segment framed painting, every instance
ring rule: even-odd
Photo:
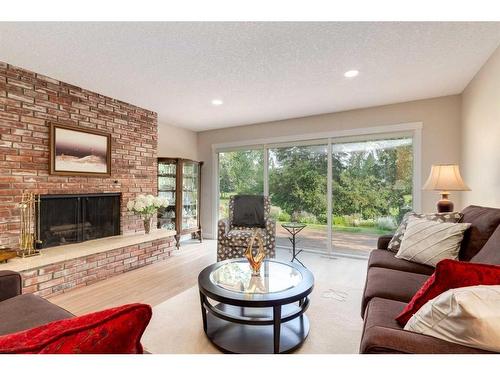
[[[111,134],[95,130],[59,124],[55,123],[50,123],[50,174],[54,175],[89,176],[103,177],[111,175]]]

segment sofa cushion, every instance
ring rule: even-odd
[[[369,258],[368,263],[368,267],[378,267],[391,269],[427,275],[431,275],[435,269],[434,267],[416,263],[396,258],[394,253],[387,250],[376,249],[371,252]]]
[[[423,285],[429,276],[415,273],[405,272],[397,270],[376,267],[372,267],[368,269],[365,288],[363,296],[361,315],[363,316],[367,304],[373,297],[379,297],[404,302],[408,302]]]
[[[449,260],[443,260],[438,264],[434,273],[423,285],[414,296],[402,312],[395,318],[403,327],[408,321],[425,303],[450,289],[459,288],[477,285],[500,285],[500,266],[489,265]]]
[[[77,317],[56,321],[42,326],[0,337],[0,353],[14,354],[18,353],[63,354],[141,354],[143,351],[140,340],[151,317],[151,306],[142,304],[131,304]]]
[[[369,303],[366,310],[363,334],[360,346],[360,353],[416,353],[420,354],[437,353],[452,353],[473,354],[480,353],[485,354],[490,352],[479,349],[472,348],[449,342],[433,337],[403,330],[393,318],[405,305],[405,303],[397,301],[374,297]]]
[[[0,335],[21,331],[46,324],[53,321],[69,318],[74,316],[72,314],[57,305],[53,304],[42,298],[32,294],[24,294],[0,302]]]
[[[487,264],[500,265],[500,225],[497,228],[482,248],[471,260],[471,262],[476,263],[482,263]]]
[[[468,206],[461,212],[464,214],[462,222],[471,223],[471,227],[465,234],[461,246],[459,258],[461,260],[468,261],[481,250],[490,237],[500,224],[500,209],[476,206]]]

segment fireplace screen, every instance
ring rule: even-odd
[[[120,193],[105,193],[100,194],[58,195],[47,195],[41,196],[40,211],[38,227],[39,233],[43,248],[86,241],[120,234]]]

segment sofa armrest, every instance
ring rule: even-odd
[[[377,249],[388,250],[388,245],[393,236],[392,234],[388,235],[383,235],[379,237],[378,238],[377,245]]]
[[[22,292],[21,276],[18,272],[10,271],[0,271],[0,301],[2,301],[16,296],[21,294]]]
[[[220,219],[218,222],[218,238],[224,238],[227,234],[229,231],[230,227],[229,223],[229,219],[225,218],[227,219]]]
[[[450,342],[426,335],[408,331],[380,326],[372,326],[364,331],[360,347],[360,354],[392,353],[399,354],[488,354],[493,352],[486,351]]]

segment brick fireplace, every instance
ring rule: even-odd
[[[156,194],[157,188],[157,113],[30,71],[0,62],[0,245],[17,246],[19,230],[19,211],[17,207],[22,192],[32,192],[40,194],[74,194],[121,193],[120,222],[120,233],[127,233],[142,230],[142,223],[126,211],[126,202],[139,193],[147,193]],[[111,134],[112,150],[111,176],[109,178],[91,177],[49,176],[49,121],[63,124],[103,131]]]
[[[55,221],[45,229],[46,235],[57,244],[42,249],[42,255],[24,259],[16,258],[0,265],[0,269],[19,271],[23,278],[23,292],[51,296],[162,260],[169,256],[174,247],[174,231],[157,230],[148,235],[142,234],[143,222],[125,210],[127,201],[140,193],[157,195],[157,113],[30,71],[0,62],[0,245],[17,247],[20,228],[20,213],[18,207],[22,193],[31,192],[42,195],[42,200],[59,199],[88,198],[87,206],[74,205],[58,206],[67,208],[67,218],[75,214],[75,228],[63,227],[72,224]],[[49,122],[70,125],[82,128],[95,129],[111,134],[111,177],[54,176],[49,174]],[[117,201],[107,206],[119,220],[113,222],[100,216],[91,218],[88,211],[92,205],[100,205],[98,211],[105,207],[89,198],[116,196]],[[86,221],[95,226],[102,222],[103,228],[89,228]]]

